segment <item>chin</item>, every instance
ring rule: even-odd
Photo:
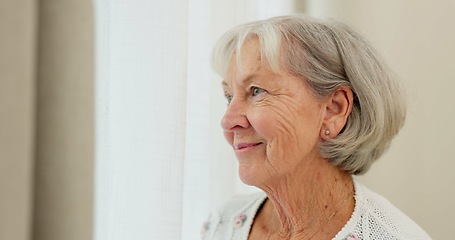
[[[245,184],[250,186],[254,186],[259,187],[260,183],[264,181],[263,176],[264,175],[260,174],[260,170],[255,168],[255,167],[248,165],[241,164],[239,167],[238,173],[241,181]]]

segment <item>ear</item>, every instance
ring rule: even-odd
[[[341,86],[327,99],[326,104],[326,108],[325,115],[321,130],[320,135],[322,139],[330,139],[336,137],[341,131],[343,129],[352,110],[353,102],[353,93],[350,87],[346,86]]]

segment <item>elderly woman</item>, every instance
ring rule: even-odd
[[[241,25],[227,32],[216,45],[213,57],[213,65],[223,78],[222,84],[228,105],[221,124],[228,143],[232,146],[239,163],[239,176],[244,183],[257,187],[264,192],[232,200],[222,209],[212,214],[209,221],[204,225],[205,239],[299,239],[431,239],[421,228],[385,199],[354,180],[351,176],[366,173],[373,162],[382,155],[403,124],[405,117],[405,102],[400,85],[371,47],[365,40],[346,26],[334,21],[326,22],[302,16],[285,16]]]

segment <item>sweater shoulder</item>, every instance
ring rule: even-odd
[[[356,227],[358,232],[364,235],[364,239],[431,239],[425,231],[421,227],[394,205],[388,200],[382,196],[372,191],[359,183],[356,183],[356,189],[358,197],[357,201],[361,201],[360,204],[361,218]]]

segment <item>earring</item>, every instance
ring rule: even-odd
[[[330,133],[329,129],[328,131],[327,129],[325,132],[325,135],[329,135]]]

